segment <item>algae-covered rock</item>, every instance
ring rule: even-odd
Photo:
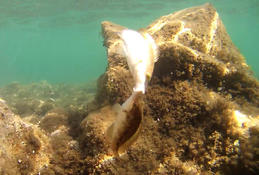
[[[72,175],[77,174],[84,174],[84,160],[81,154],[79,143],[76,139],[80,133],[80,129],[79,125],[88,112],[96,108],[95,102],[92,100],[94,96],[94,84],[82,85],[52,85],[44,81],[44,82],[35,83],[23,85],[18,83],[14,83],[0,88],[0,94],[5,100],[0,99],[0,174],[8,175],[19,174],[25,175],[34,174],[48,175],[57,174],[68,174]]]
[[[145,28],[140,30],[150,34],[156,42],[159,48],[159,59],[155,65],[153,75],[144,98],[144,116],[139,138],[133,146],[123,155],[118,158],[112,157],[104,137],[105,131],[111,122],[112,109],[105,107],[87,117],[81,125],[83,132],[81,136],[84,141],[82,145],[87,151],[85,160],[89,162],[87,172],[92,173],[131,174],[233,174],[259,174],[258,134],[259,98],[259,82],[253,76],[242,55],[232,42],[216,10],[209,3],[201,6],[186,9],[161,17]],[[104,44],[107,48],[108,65],[105,73],[100,77],[98,93],[96,98],[100,105],[119,103],[121,104],[132,94],[133,80],[124,55],[120,53],[121,41],[118,35],[125,27],[106,21],[102,23]]]
[[[127,125],[127,129],[132,131],[130,135],[124,135],[125,127],[120,131],[116,133],[120,137],[113,137],[113,148],[109,143],[109,131],[117,131],[109,128],[118,115],[113,107],[122,105],[131,95],[134,85],[134,81],[121,48],[122,41],[118,35],[125,27],[107,21],[102,23],[102,31],[107,52],[108,62],[107,71],[98,79],[98,92],[94,101],[94,83],[81,86],[59,85],[53,85],[43,82],[26,85],[14,83],[0,89],[0,94],[7,102],[0,98],[0,174],[39,174],[43,175],[66,174],[209,174],[259,174],[259,136],[259,83],[253,76],[242,55],[234,45],[227,33],[218,14],[210,4],[200,6],[182,10],[160,18],[139,32],[150,34],[156,42],[159,50],[159,58],[154,67],[153,75],[141,100],[141,104],[132,103],[142,108],[133,107],[129,112],[129,117],[139,113],[138,122],[132,121],[134,127]],[[112,155],[135,135],[139,136],[137,140],[122,154],[116,156]]]
[[[23,84],[16,82],[12,83],[0,88],[0,97],[6,100],[8,105],[14,113],[22,117],[22,118],[30,116],[43,116],[53,109],[60,108],[73,109],[77,108],[77,110],[85,110],[85,106],[89,104],[94,99],[96,88],[95,81],[90,82],[82,84],[51,84],[46,81],[37,82],[28,84]]]
[[[12,175],[15,174],[35,174],[39,173],[42,168],[49,165],[49,158],[52,153],[52,150],[50,146],[48,137],[37,127],[23,121],[20,117],[13,114],[5,103],[5,101],[0,98],[0,161],[0,174]]]

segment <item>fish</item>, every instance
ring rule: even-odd
[[[157,46],[155,42],[151,36],[147,32],[141,31],[139,32],[134,30],[128,29],[123,29],[119,35],[122,40],[122,47],[124,55],[126,58],[128,66],[135,82],[132,94],[122,105],[116,103],[113,107],[113,110],[116,116],[116,120],[109,126],[106,132],[105,136],[110,145],[113,154],[117,157],[122,153],[126,151],[137,139],[139,135],[141,129],[143,117],[143,98],[148,82],[152,76],[155,62],[158,60],[158,51]]]
[[[120,104],[116,104],[112,107],[116,115],[116,119],[107,130],[105,135],[107,140],[110,144],[111,149],[114,155],[117,157],[128,149],[137,139],[139,135],[143,118],[143,103],[142,92],[138,91],[140,92],[133,92],[131,96],[121,105]]]
[[[135,87],[134,85],[133,91],[141,91],[144,95],[147,84],[147,82],[151,79],[154,67],[154,63],[158,60],[158,49],[156,44],[154,40],[151,35],[150,35],[146,32],[142,31],[140,32],[133,30],[129,29],[125,29],[121,31],[120,35],[119,35],[123,42],[122,46],[123,48],[124,54],[126,58],[128,66],[135,82]]]

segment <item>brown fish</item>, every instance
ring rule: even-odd
[[[128,100],[122,104],[122,106],[118,104],[114,105],[114,109],[116,112],[117,117],[115,122],[107,129],[106,136],[107,140],[110,142],[111,148],[115,156],[119,156],[119,154],[123,153],[126,149],[134,143],[138,137],[141,127],[142,120],[143,114],[143,101],[142,96],[143,96],[142,92],[133,92],[133,93]]]

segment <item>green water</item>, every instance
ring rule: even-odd
[[[206,2],[210,2],[215,6],[229,33],[233,41],[247,59],[247,63],[251,66],[256,76],[259,77],[259,69],[256,68],[259,63],[257,51],[259,50],[259,36],[258,32],[259,26],[259,0],[212,0],[208,1],[202,0],[22,0],[0,0],[0,86],[15,81],[24,83],[35,82],[43,80],[53,83],[80,83],[95,79],[104,72],[107,63],[105,49],[102,45],[102,41],[100,23],[104,20],[108,20],[135,29],[144,27],[160,16],[168,14],[181,9],[202,4]]]

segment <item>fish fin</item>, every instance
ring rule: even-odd
[[[141,125],[133,135],[132,137],[131,135],[131,139],[130,137],[126,142],[119,146],[117,151],[118,153],[119,154],[120,154],[126,151],[131,145],[135,143],[139,136],[140,131],[141,129]]]
[[[139,102],[143,100],[142,99],[138,99],[142,97],[138,95],[136,98],[136,100],[134,103],[133,107],[127,114],[127,126],[125,125],[124,131],[124,135],[119,139],[117,140],[119,141],[117,145],[118,148],[117,149],[118,154],[120,154],[126,151],[137,139],[139,135],[140,131],[142,127],[143,111],[143,107],[141,102]]]
[[[134,91],[130,97],[122,104],[122,110],[128,112],[132,109],[134,103],[136,98],[142,94],[144,93],[141,91]]]

